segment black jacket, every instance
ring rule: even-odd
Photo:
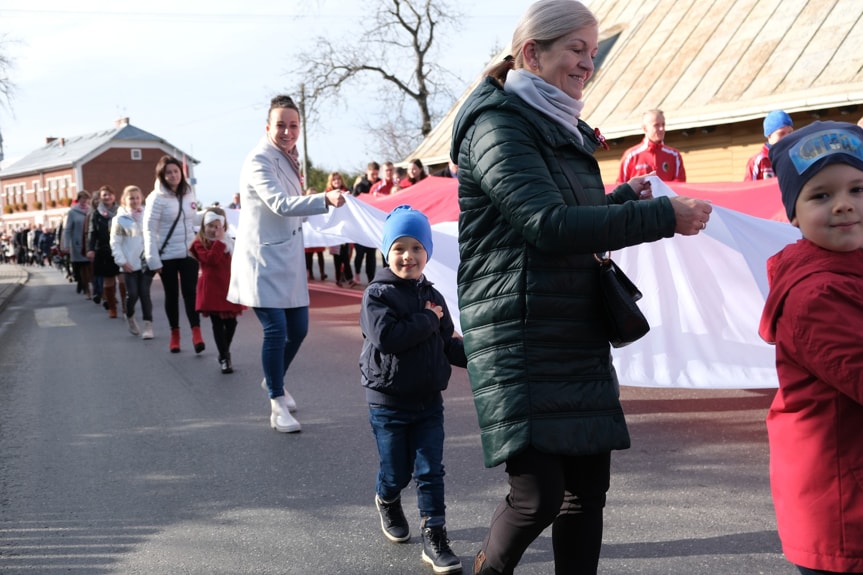
[[[364,292],[360,315],[360,322],[364,339],[359,365],[368,403],[384,405],[396,408],[417,411],[433,403],[442,401],[441,391],[447,388],[452,365],[465,367],[467,362],[462,340],[454,335],[454,326],[443,297],[425,277],[418,281],[400,279],[388,267],[380,270]],[[440,320],[433,311],[424,308],[428,300],[443,307],[444,315]]]

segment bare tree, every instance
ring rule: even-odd
[[[307,91],[307,117],[313,119],[320,103],[328,98],[340,96],[342,90],[349,85],[368,86],[371,79],[384,81],[371,87],[376,99],[388,111],[383,122],[369,127],[369,132],[395,157],[404,157],[424,137],[430,133],[437,115],[433,101],[436,96],[452,96],[445,82],[448,72],[431,58],[441,26],[457,20],[458,16],[444,0],[377,0],[377,10],[370,30],[364,30],[361,37],[351,42],[332,42],[329,38],[319,37],[316,42],[316,50],[299,54],[301,74]],[[416,107],[416,115],[407,113],[403,110],[412,101]]]
[[[12,96],[14,89],[14,85],[11,80],[9,72],[13,66],[13,62],[6,52],[9,42],[5,35],[0,35],[0,106],[10,109]],[[0,133],[0,161],[4,160],[3,142],[2,133]]]
[[[13,66],[13,62],[6,52],[10,42],[5,35],[0,35],[0,104],[7,106],[11,105],[11,100],[14,89],[14,85],[11,80],[9,73]]]

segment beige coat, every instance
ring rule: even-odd
[[[232,302],[252,307],[280,308],[284,309],[309,306],[309,299],[302,229],[305,216],[327,213],[324,193],[303,196],[299,177],[290,165],[287,157],[264,136],[247,157],[242,170],[240,191],[241,205],[236,241],[232,260],[231,279],[227,299]]]

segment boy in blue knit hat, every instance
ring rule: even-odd
[[[380,457],[375,499],[384,535],[392,542],[407,542],[411,532],[401,506],[401,492],[413,479],[416,484],[423,547],[421,557],[437,573],[461,572],[461,562],[449,546],[445,525],[443,446],[444,442],[443,391],[447,388],[452,366],[467,367],[462,340],[454,334],[454,325],[443,297],[424,276],[423,271],[433,252],[431,228],[425,214],[404,205],[394,209],[385,220],[381,249],[388,267],[378,271],[364,293],[359,317],[364,339],[360,362],[361,377],[370,411],[370,421]]]
[[[785,556],[805,575],[826,573],[847,574],[863,572],[863,360],[860,332],[863,322],[863,128],[845,122],[814,122],[779,141],[770,152],[788,218],[802,233],[804,238],[786,247],[767,261],[769,291],[758,332],[765,341],[775,344],[779,388],[767,416],[770,451],[770,479],[779,534]]]
[[[793,121],[787,113],[781,110],[775,110],[768,113],[763,122],[763,130],[764,136],[767,140],[760,151],[748,160],[744,181],[749,181],[766,179],[776,177],[769,156],[770,148],[793,131]]]

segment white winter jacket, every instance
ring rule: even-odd
[[[144,239],[142,222],[137,222],[127,209],[121,206],[112,220],[110,236],[110,245],[113,258],[116,264],[123,271],[124,264],[129,263],[135,272],[141,269],[141,256],[144,252]]]
[[[189,256],[188,250],[196,236],[194,227],[199,221],[200,217],[197,212],[198,205],[194,191],[190,188],[183,196],[179,197],[173,192],[165,188],[157,180],[153,191],[147,196],[143,222],[145,256],[150,270],[158,270],[162,268],[162,260],[170,260],[183,259]],[[160,255],[159,251],[181,209],[182,211],[179,220],[164,249]]]

